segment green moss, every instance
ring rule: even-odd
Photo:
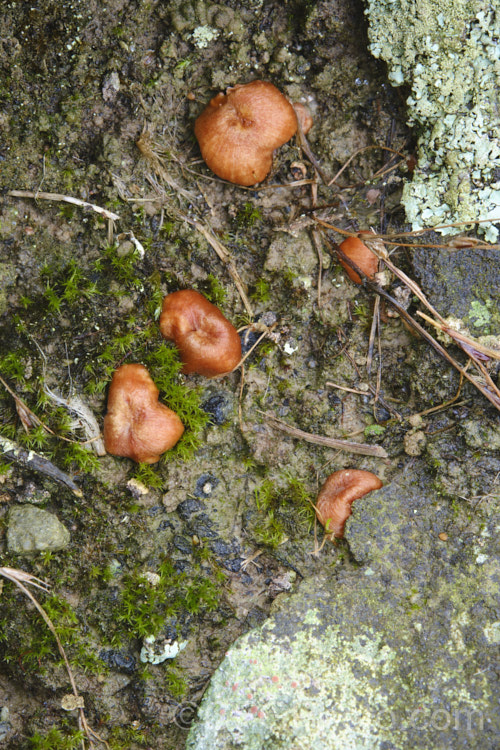
[[[237,226],[240,228],[250,228],[261,222],[263,218],[261,209],[257,206],[247,201],[238,211],[236,218]]]
[[[220,584],[223,574],[216,569],[212,580],[198,565],[193,574],[178,573],[169,558],[164,558],[158,569],[159,580],[153,585],[145,576],[143,570],[139,567],[122,577],[120,599],[114,609],[112,629],[106,633],[107,638],[118,642],[123,637],[141,637],[158,635],[168,618],[173,617],[186,610],[193,614],[216,609],[220,600],[221,590]]]
[[[38,611],[31,611],[27,600],[17,590],[4,587],[2,602],[7,614],[2,629],[2,639],[4,643],[3,661],[16,667],[20,667],[24,673],[43,673],[52,664],[63,665],[55,638]],[[64,598],[54,594],[39,601],[52,623],[71,664],[86,671],[95,672],[102,672],[105,666],[86,645],[86,641],[74,610]],[[45,564],[52,562],[46,559]]]
[[[261,277],[256,281],[254,289],[251,295],[252,299],[258,302],[269,302],[271,298],[270,289],[270,284],[266,280]]]
[[[225,289],[217,277],[212,274],[208,274],[206,282],[203,291],[206,297],[215,305],[220,308],[224,307],[226,300],[226,291]]]
[[[364,434],[365,438],[382,436],[385,432],[386,428],[384,426],[376,424],[367,425],[364,430]]]
[[[175,699],[180,700],[186,695],[188,688],[188,684],[180,667],[173,662],[168,664],[164,680],[165,687],[168,691]]]
[[[53,727],[48,733],[43,735],[37,732],[32,737],[28,739],[26,747],[30,750],[77,750],[83,746],[84,736],[83,731],[73,731],[63,732]]]
[[[254,492],[255,502],[258,513],[251,524],[251,532],[257,543],[275,548],[287,539],[299,538],[307,534],[311,527],[314,515],[309,499],[310,495],[303,480],[285,471],[282,477],[273,480],[266,478]]]

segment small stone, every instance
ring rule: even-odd
[[[447,541],[448,539],[448,535],[444,532],[440,532],[438,536],[441,541]]]
[[[149,494],[149,489],[145,485],[135,478],[131,478],[127,483],[127,487],[134,497],[138,498],[145,495]]]
[[[406,454],[412,456],[420,456],[424,452],[426,444],[426,437],[424,431],[408,432],[404,437],[404,449]]]
[[[62,697],[61,702],[61,706],[63,710],[70,711],[77,709],[84,708],[84,700],[83,696],[76,696],[73,694],[67,694]]]
[[[9,515],[9,523],[7,533],[7,545],[10,552],[21,554],[32,554],[48,550],[60,550],[67,546],[70,540],[70,534],[67,528],[52,513],[30,505],[22,505],[11,508]]]

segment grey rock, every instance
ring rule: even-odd
[[[486,524],[478,535],[468,539],[448,504],[436,497],[429,480],[406,473],[400,480],[356,502],[345,532],[360,568],[343,567],[337,576],[305,581],[296,594],[283,600],[270,619],[235,642],[213,677],[187,740],[187,750],[279,747],[303,750],[437,748],[492,750],[499,744],[500,724],[497,701],[498,677],[496,670],[500,625],[498,590],[500,578],[493,522]],[[445,527],[449,535],[445,543],[438,537]]]
[[[12,508],[9,513],[9,521],[7,533],[7,545],[10,552],[21,554],[31,554],[48,550],[58,550],[67,546],[70,539],[70,534],[66,527],[53,514],[30,505],[20,505]]]
[[[483,249],[479,252],[476,248],[448,249],[432,249],[416,247],[412,256],[413,267],[423,289],[431,302],[442,314],[460,319],[475,337],[490,334],[498,336],[500,332],[500,313],[498,309],[498,301],[500,294],[500,271],[498,267],[498,251]]]

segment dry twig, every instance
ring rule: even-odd
[[[339,450],[362,455],[374,456],[380,458],[387,458],[389,454],[380,446],[353,442],[341,439],[331,438],[306,432],[289,425],[285,422],[266,412],[261,412],[266,418],[271,426],[284,432],[298,439],[315,444],[321,445]]]
[[[429,332],[425,329],[390,295],[376,283],[368,278],[366,274],[349,258],[345,255],[337,244],[328,239],[329,244],[332,250],[363,279],[364,285],[385,299],[399,314],[408,324],[411,328],[421,335],[434,349],[438,353],[470,382],[500,411],[500,391],[494,383],[481,362],[472,353],[466,352],[486,382],[486,386],[476,378],[475,378],[451,356],[445,348],[438,343]],[[383,257],[373,246],[372,251],[404,282],[421,301],[436,317],[446,328],[446,322],[428,301],[418,285],[397,268],[387,257]]]
[[[70,477],[59,469],[51,462],[46,458],[30,450],[26,450],[11,440],[0,435],[0,453],[5,459],[14,461],[30,469],[44,474],[54,480],[66,486],[79,498],[83,497],[83,492],[73,481]]]
[[[46,192],[38,192],[19,190],[12,190],[7,192],[8,196],[14,197],[39,199],[55,201],[62,201],[91,210],[99,214],[112,221],[117,221],[121,218],[119,215],[95,204],[74,197],[56,193]]]

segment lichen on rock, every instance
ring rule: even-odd
[[[498,106],[498,93],[500,70],[500,50],[498,42],[500,19],[490,4],[476,0],[416,0],[368,0],[369,34],[373,56],[383,58],[389,65],[389,79],[395,87],[406,83],[412,88],[407,100],[409,122],[420,134],[418,142],[418,165],[412,180],[405,185],[402,201],[414,229],[458,222],[500,220],[500,183],[498,176],[500,157]],[[499,232],[492,223],[486,222],[480,225],[488,241],[496,241]],[[457,232],[455,227],[449,227],[439,230],[447,234]]]

